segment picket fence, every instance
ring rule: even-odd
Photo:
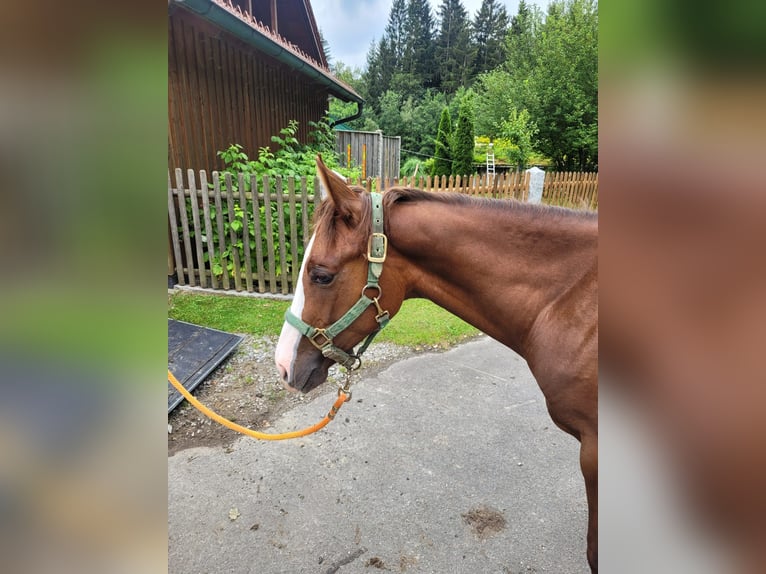
[[[169,230],[168,275],[173,276],[178,285],[229,291],[288,295],[294,291],[305,246],[310,238],[310,220],[320,197],[312,191],[319,188],[316,180],[248,175],[223,174],[223,181],[218,172],[196,171],[176,169],[174,174],[168,173],[168,214]],[[530,175],[525,171],[503,174],[460,177],[403,177],[390,180],[380,178],[352,181],[368,190],[384,190],[397,185],[415,187],[429,191],[460,193],[493,198],[527,201]],[[596,210],[598,205],[598,173],[546,172],[542,203],[578,209]]]

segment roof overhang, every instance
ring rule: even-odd
[[[216,26],[225,30],[248,45],[252,46],[327,88],[330,94],[344,101],[358,103],[360,112],[364,99],[349,86],[331,74],[331,72],[304,53],[296,46],[270,31],[268,27],[256,21],[246,12],[242,12],[224,0],[169,0],[169,5],[175,5],[184,8]]]

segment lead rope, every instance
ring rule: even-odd
[[[327,414],[321,421],[310,427],[297,431],[275,434],[263,433],[237,424],[216,413],[198,401],[177,379],[168,369],[168,380],[179,393],[193,406],[207,417],[232,430],[255,439],[272,441],[289,439],[302,437],[314,433],[321,429],[334,419],[343,404],[351,399],[352,394],[349,389],[351,384],[351,373],[347,369],[344,384],[338,384],[338,397]]]
[[[325,356],[335,361],[345,368],[345,383],[338,385],[338,397],[328,413],[319,423],[305,429],[288,433],[272,434],[264,433],[241,426],[219,415],[203,405],[188,392],[168,369],[168,380],[183,397],[198,410],[213,420],[230,429],[250,437],[262,440],[282,440],[301,437],[316,432],[328,424],[337,414],[342,404],[350,400],[351,371],[358,369],[361,365],[361,357],[379,331],[389,323],[389,313],[381,308],[379,300],[382,296],[379,280],[387,253],[388,240],[384,232],[383,217],[382,194],[371,192],[372,225],[373,229],[368,241],[367,257],[368,261],[368,280],[357,303],[337,321],[326,329],[314,328],[297,317],[288,309],[285,315],[285,319],[312,342]],[[358,352],[352,355],[333,345],[333,337],[341,332],[360,316],[371,304],[376,308],[376,319],[378,326],[363,342]],[[364,293],[373,289],[377,290],[377,296],[370,298]],[[320,341],[318,337],[323,337],[325,341]]]

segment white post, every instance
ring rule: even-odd
[[[527,171],[530,175],[529,180],[529,186],[528,203],[538,204],[542,202],[542,197],[545,175],[545,171],[537,167],[533,167],[525,171]]]

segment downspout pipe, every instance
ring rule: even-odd
[[[210,0],[170,0],[170,3],[184,8],[219,27],[226,30],[239,39],[294,69],[299,71],[327,88],[330,93],[344,101],[357,103],[357,112],[352,116],[333,122],[333,126],[345,121],[358,118],[361,114],[364,100],[357,94],[351,91],[299,57],[264,35],[218,4]]]
[[[354,102],[357,104],[357,111],[353,115],[335,120],[330,123],[330,128],[333,128],[340,124],[352,121],[358,118],[362,115],[363,110],[364,100]]]

